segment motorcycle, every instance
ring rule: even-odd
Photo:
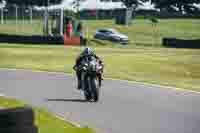
[[[99,95],[101,84],[102,77],[103,67],[97,59],[93,57],[87,57],[86,60],[84,60],[82,61],[80,66],[81,76],[81,82],[82,86],[81,90],[83,90],[85,98],[88,102],[89,101],[93,99],[95,103],[96,102],[99,100]]]

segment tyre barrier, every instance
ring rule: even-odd
[[[0,133],[38,133],[38,130],[36,126],[26,126],[22,127],[12,127],[4,128],[0,128]]]
[[[34,124],[34,113],[32,108],[28,107],[19,107],[21,108],[4,109],[0,109],[0,133],[37,133],[38,131],[37,127]]]
[[[200,39],[192,40],[177,39],[175,38],[163,38],[162,41],[163,46],[167,47],[180,48],[200,48]]]
[[[27,35],[28,36],[24,35],[14,35],[4,34],[0,34],[0,43],[15,43],[30,44],[58,44],[62,45],[64,44],[64,40],[63,36],[50,36],[34,35],[29,36]]]

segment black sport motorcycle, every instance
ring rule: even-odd
[[[81,72],[81,82],[82,86],[81,90],[83,90],[85,98],[88,102],[89,101],[93,99],[95,103],[96,102],[99,100],[99,96],[101,84],[102,78],[103,67],[101,63],[96,58],[92,57],[86,57],[86,59],[82,61],[80,67],[79,65],[79,69]]]

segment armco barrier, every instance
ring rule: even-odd
[[[200,39],[192,40],[177,39],[175,38],[163,38],[162,41],[163,46],[167,47],[182,48],[200,48]]]
[[[64,40],[63,36],[46,36],[34,35],[30,36],[26,35],[28,36],[22,35],[14,35],[4,34],[0,34],[0,43],[15,43],[30,44],[61,44],[59,45],[63,44],[62,45],[64,44]]]
[[[20,107],[18,108],[4,109],[0,109],[0,133],[38,133],[38,128],[35,126],[34,121],[34,113],[32,108],[28,107]]]

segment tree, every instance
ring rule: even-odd
[[[76,16],[79,20],[80,16],[80,6],[82,3],[83,2],[86,0],[75,0],[70,4],[74,7],[72,8],[75,8],[76,14]]]
[[[187,11],[186,12],[195,7],[192,5],[196,3],[197,4],[199,4],[200,2],[200,0],[151,0],[151,3],[154,4],[155,4],[156,8],[158,8],[162,10],[162,9],[166,9],[168,10],[172,8],[173,7],[178,8],[178,11],[182,13],[183,11]]]
[[[141,6],[143,2],[146,2],[150,0],[121,0],[121,1],[126,7],[126,8],[130,9],[128,10],[132,12],[130,13],[134,13],[136,9],[140,4]],[[132,16],[132,15],[131,14],[131,16]]]
[[[48,6],[48,2],[50,4],[59,4],[63,1],[61,0],[34,0],[33,4],[34,2],[34,5],[41,6]],[[33,1],[31,0],[26,0],[29,1]]]
[[[19,5],[34,6],[46,6],[49,4],[47,3],[54,4],[59,4],[63,1],[61,0],[5,0],[7,4],[14,4]]]
[[[200,0],[175,0],[173,4],[173,6],[177,7],[178,8],[180,12],[186,11],[186,12],[190,9],[194,7],[193,4],[195,4],[196,2],[196,4],[200,3]]]
[[[128,8],[136,9],[138,6],[142,4],[142,2],[145,2],[149,0],[121,0],[122,3],[124,3],[124,5]]]
[[[151,3],[155,5],[155,7],[161,9],[169,7],[171,4],[171,0],[151,0]]]
[[[123,18],[123,19],[126,24],[127,25],[131,24],[132,18],[132,16],[134,16],[135,11],[138,6],[143,4],[141,3],[147,1],[148,1],[150,0],[120,0],[126,7],[127,8],[120,13],[124,12],[122,13],[124,14],[125,12],[126,15],[124,19],[124,17],[119,17],[119,21],[121,18]]]

